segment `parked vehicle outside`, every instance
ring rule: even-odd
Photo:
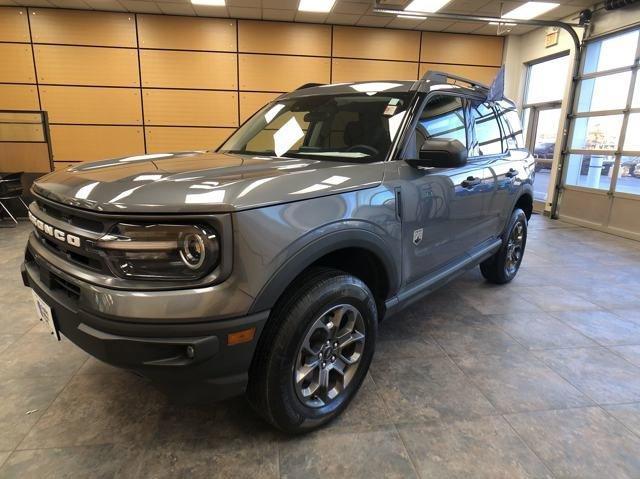
[[[306,86],[282,96],[260,110],[215,151],[195,151],[137,156],[79,164],[43,177],[34,183],[30,216],[35,228],[28,241],[22,273],[25,285],[32,288],[39,313],[57,338],[61,334],[98,359],[140,374],[180,400],[220,399],[244,393],[264,419],[290,434],[309,431],[330,421],[345,409],[362,384],[374,354],[378,323],[477,265],[487,280],[501,285],[515,278],[525,251],[528,219],[531,215],[534,159],[524,147],[518,115],[511,101],[487,102],[487,87],[443,74],[431,73],[419,81],[388,81]]]

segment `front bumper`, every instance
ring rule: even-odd
[[[267,310],[253,315],[229,319],[202,318],[192,322],[163,322],[161,317],[155,322],[131,322],[130,318],[106,317],[84,309],[80,300],[74,296],[74,279],[57,269],[28,253],[21,270],[24,284],[32,289],[51,307],[57,327],[60,333],[91,355],[109,364],[130,370],[150,380],[174,398],[188,402],[222,399],[243,393],[248,381],[248,372],[258,339],[269,314]],[[228,334],[255,327],[255,334],[252,341],[234,345],[227,345]]]

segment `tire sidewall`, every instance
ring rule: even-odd
[[[504,236],[500,259],[500,265],[502,269],[502,274],[507,281],[512,280],[517,274],[520,268],[524,255],[526,247],[528,231],[528,222],[525,214],[522,209],[516,208],[513,212]],[[508,245],[509,239],[514,229],[519,222],[523,225],[523,233],[522,254],[515,270],[512,274],[509,274],[506,268],[506,261],[508,250]]]
[[[288,316],[275,341],[274,361],[270,370],[269,378],[271,402],[274,406],[272,411],[280,423],[297,423],[297,429],[310,429],[330,420],[341,412],[349,403],[361,385],[366,375],[374,353],[377,330],[377,311],[371,293],[365,285],[355,278],[345,275],[319,284],[297,302],[287,311],[282,312]],[[294,387],[294,369],[300,347],[307,332],[322,313],[340,304],[348,304],[357,308],[363,318],[365,326],[365,344],[357,371],[346,389],[340,393],[339,397],[327,405],[319,408],[308,407],[300,401]]]

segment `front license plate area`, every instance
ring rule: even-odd
[[[55,322],[52,310],[43,299],[39,297],[35,291],[32,291],[33,296],[37,315],[40,320],[44,322],[51,334],[58,340],[60,339],[58,331]]]

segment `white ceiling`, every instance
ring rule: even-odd
[[[0,0],[0,5],[10,5],[66,8],[164,14],[272,20],[349,25],[481,34],[496,34],[497,27],[485,24],[434,19],[420,20],[398,18],[394,16],[373,13],[374,0],[337,0],[331,12],[327,14],[302,12],[297,11],[299,0],[226,0],[226,7],[216,7],[192,5],[189,0]],[[526,2],[522,1],[474,0],[452,0],[441,12],[450,13],[500,16],[501,10],[507,12]],[[548,20],[566,18],[594,4],[595,0],[554,0],[562,5],[539,18]],[[403,8],[410,0],[382,0],[379,2],[389,8]],[[532,30],[533,27],[518,26],[512,32],[519,34]]]

